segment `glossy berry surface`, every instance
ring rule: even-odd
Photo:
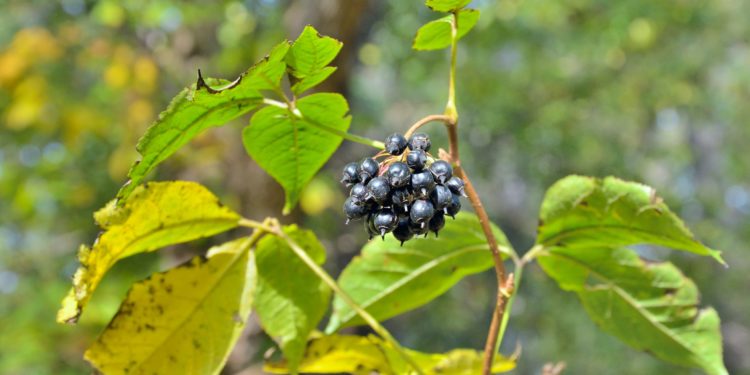
[[[410,219],[415,223],[419,224],[428,222],[431,219],[435,212],[434,207],[430,201],[426,200],[416,200],[412,205],[410,212]]]
[[[453,170],[451,164],[443,160],[437,160],[429,167],[430,171],[438,182],[444,183],[452,177]]]
[[[430,231],[437,235],[446,225],[446,216],[454,217],[461,209],[460,195],[465,195],[463,180],[454,176],[451,164],[446,161],[434,158],[429,152],[431,145],[429,137],[423,133],[414,134],[408,141],[400,134],[394,133],[385,139],[385,149],[371,158],[365,158],[358,162],[349,163],[344,167],[341,182],[349,188],[349,194],[342,207],[348,223],[353,220],[364,219],[364,228],[370,239],[379,236],[383,238],[388,233],[392,233],[395,239],[403,243],[419,236],[427,237]]]
[[[369,208],[365,205],[361,205],[355,204],[351,197],[350,197],[345,200],[343,207],[344,211],[347,218],[347,224],[351,220],[356,220],[361,218],[365,216],[369,213]]]
[[[384,177],[375,177],[368,182],[367,187],[367,191],[369,196],[376,202],[382,205],[388,201],[390,190],[390,185]]]
[[[407,147],[407,142],[406,138],[402,135],[397,133],[394,133],[386,138],[384,143],[386,152],[392,155],[400,155]]]
[[[354,204],[361,205],[365,203],[368,199],[369,195],[367,188],[363,183],[357,183],[351,188],[350,193],[350,197]]]
[[[392,210],[388,209],[380,209],[374,216],[373,221],[373,225],[377,233],[383,237],[388,233],[394,230],[398,224],[399,218]]]
[[[464,181],[463,180],[459,178],[454,176],[449,179],[449,180],[445,182],[445,185],[450,189],[452,193],[466,197]]]
[[[437,185],[433,190],[430,195],[430,199],[434,206],[437,211],[440,211],[451,204],[453,195],[450,190],[450,189],[443,185]]]
[[[343,169],[341,182],[350,185],[359,182],[358,167],[358,163],[354,162],[346,164]]]
[[[408,146],[410,150],[418,150],[429,151],[431,147],[431,143],[430,139],[428,135],[424,133],[416,133],[410,138],[408,142]]]
[[[411,179],[411,186],[414,193],[415,197],[424,198],[428,198],[432,190],[435,186],[434,176],[428,171],[424,171],[418,173],[412,174]]]
[[[439,211],[437,211],[430,220],[428,226],[429,230],[435,233],[436,237],[438,236],[438,232],[444,227],[445,223],[445,218],[443,212]]]
[[[395,162],[390,165],[386,173],[387,173],[388,182],[389,182],[391,186],[396,188],[403,187],[409,184],[410,180],[411,174],[409,167],[405,163],[399,162]]]
[[[415,171],[421,171],[425,167],[427,160],[427,155],[425,151],[421,150],[413,150],[407,154],[406,160],[408,167]]]
[[[379,170],[379,166],[378,162],[371,158],[366,158],[359,164],[357,172],[359,176],[360,182],[366,183],[372,178],[377,176]]]

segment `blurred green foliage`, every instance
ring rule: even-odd
[[[0,374],[60,374],[88,372],[80,355],[110,318],[131,282],[186,257],[185,250],[128,259],[103,281],[78,329],[54,324],[54,315],[76,266],[75,249],[97,235],[91,213],[114,196],[136,154],[134,146],[142,132],[180,88],[192,82],[199,67],[212,76],[234,78],[284,37],[296,35],[307,22],[348,43],[337,65],[350,67],[333,74],[349,99],[354,117],[351,130],[377,139],[407,127],[413,120],[442,110],[447,88],[447,56],[445,52],[414,52],[410,44],[418,26],[436,16],[417,1],[176,1],[9,0],[0,5],[0,344]],[[474,0],[471,5],[483,11],[476,28],[460,41],[458,94],[463,158],[491,215],[520,250],[533,242],[538,206],[545,188],[566,174],[615,175],[653,185],[708,245],[724,251],[729,270],[697,257],[650,248],[639,249],[647,258],[672,260],[698,283],[704,303],[716,306],[722,319],[726,363],[731,374],[750,374],[750,299],[746,298],[750,261],[742,255],[750,239],[750,154],[744,149],[750,140],[750,2],[733,0],[652,2],[644,0],[608,1]],[[503,351],[509,353],[519,341],[524,347],[517,374],[538,373],[545,362],[566,361],[570,374],[622,373],[645,374],[685,372],[630,349],[596,330],[573,295],[562,292],[533,265],[528,271],[516,303]],[[200,180],[247,216],[258,217],[280,211],[284,197],[280,187],[253,167],[238,140],[239,127],[228,127],[206,133],[162,166],[152,178]],[[405,345],[427,351],[443,351],[456,346],[482,347],[490,314],[495,278],[490,274],[469,277],[430,305],[386,322]],[[291,216],[317,231],[331,254],[328,266],[335,274],[365,242],[359,227],[344,227],[339,209],[344,197],[336,182],[339,167],[371,150],[347,143],[301,196],[301,209]],[[268,344],[255,330],[230,360],[230,373],[245,367]],[[440,127],[429,129],[436,145],[447,145]],[[355,26],[335,28],[357,19]],[[202,241],[192,251],[208,248]]]

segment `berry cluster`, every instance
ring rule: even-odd
[[[428,152],[432,146],[429,137],[423,133],[416,133],[408,141],[403,135],[393,134],[386,138],[384,151],[371,158],[366,158],[359,163],[354,162],[347,164],[344,168],[341,182],[352,188],[343,208],[348,224],[350,220],[365,219],[365,226],[371,238],[377,234],[384,238],[386,233],[392,232],[394,237],[403,243],[416,235],[426,235],[430,230],[437,235],[445,223],[445,215],[453,217],[461,210],[460,195],[465,196],[463,180],[454,176],[451,164],[443,160],[433,158]],[[381,162],[375,160],[380,157],[386,158]]]

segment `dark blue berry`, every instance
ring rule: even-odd
[[[406,138],[402,135],[397,133],[394,133],[386,138],[385,143],[385,149],[389,154],[394,155],[400,155],[405,150],[407,146],[407,142]]]
[[[393,231],[393,235],[396,239],[400,241],[402,246],[404,242],[412,238],[414,234],[412,232],[410,228],[410,220],[408,216],[400,217],[398,223],[396,227]]]
[[[435,177],[435,179],[441,183],[444,183],[452,177],[453,170],[451,165],[447,161],[441,160],[436,160],[429,168],[431,172]]]
[[[350,220],[356,220],[361,218],[368,214],[370,208],[365,205],[361,205],[355,204],[351,197],[350,197],[345,200],[343,207],[344,212],[347,218],[346,224],[348,224]]]
[[[409,228],[412,233],[417,236],[420,235],[426,235],[429,231],[429,229],[427,223],[421,222],[423,223],[416,223],[410,220],[409,221]]]
[[[451,193],[450,189],[445,186],[441,185],[436,185],[430,195],[430,199],[434,206],[435,210],[440,211],[452,203],[452,198],[453,194]]]
[[[460,195],[465,197],[467,196],[465,192],[464,185],[464,181],[458,177],[454,176],[445,182],[445,186],[446,186],[450,189],[452,193]]]
[[[410,178],[411,174],[409,168],[405,163],[399,162],[393,162],[389,167],[386,173],[389,182],[391,186],[396,188],[406,186],[410,182]]]
[[[407,153],[406,161],[408,166],[415,171],[421,171],[424,167],[427,161],[427,155],[425,151],[421,150],[414,150]]]
[[[390,187],[387,181],[384,177],[375,177],[368,182],[367,186],[367,190],[370,198],[376,201],[377,203],[382,205],[388,202],[389,195],[390,191]]]
[[[454,194],[452,196],[452,200],[451,204],[444,208],[444,211],[446,215],[450,216],[455,219],[455,215],[460,211],[461,207],[460,197],[458,195]]]
[[[359,164],[357,172],[362,183],[366,183],[372,178],[376,177],[379,170],[379,166],[378,162],[371,158],[366,158]]]
[[[368,214],[367,219],[364,223],[366,229],[368,234],[368,239],[370,239],[371,240],[374,236],[379,234],[375,228],[374,224],[374,220],[375,214],[371,212],[371,213]]]
[[[393,231],[396,227],[398,223],[399,219],[397,215],[390,209],[381,209],[374,215],[373,224],[375,229],[378,234],[384,239],[385,234]]]
[[[417,150],[417,149],[426,151],[426,152],[430,150],[431,144],[430,139],[428,135],[424,133],[416,133],[409,139],[408,146],[410,150]]]
[[[439,211],[437,211],[430,220],[428,226],[429,230],[435,233],[436,237],[438,237],[438,232],[443,228],[445,224],[445,220],[443,212]]]
[[[412,205],[410,211],[410,218],[412,222],[418,224],[427,223],[431,219],[435,212],[433,204],[427,200],[416,200]]]
[[[405,186],[404,188],[393,189],[391,193],[391,201],[395,209],[400,209],[401,211],[408,212],[408,208],[412,201],[413,197],[411,193]]]
[[[346,165],[343,170],[341,182],[348,186],[355,183],[359,182],[358,169],[358,165],[355,161]]]
[[[431,192],[435,186],[435,182],[432,174],[428,171],[421,172],[412,174],[411,179],[411,187],[414,193],[415,197],[422,198],[428,198]]]
[[[362,205],[366,202],[369,197],[369,195],[367,187],[361,183],[357,183],[351,188],[350,195],[351,200],[352,199],[353,203],[358,205]]]

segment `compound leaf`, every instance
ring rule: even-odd
[[[205,374],[218,374],[244,327],[251,309],[253,289],[255,285],[255,268],[252,255],[248,250],[252,243],[251,238],[243,238],[210,249],[207,257],[197,257],[185,264],[162,273],[158,273],[132,287],[117,314],[97,340],[85,353],[85,358],[100,371],[107,374],[150,374],[154,373]]]
[[[344,270],[338,280],[340,287],[379,321],[384,320],[423,305],[444,293],[465,276],[483,271],[493,266],[493,260],[477,217],[469,213],[460,213],[455,220],[448,219],[438,238],[432,237],[405,242],[402,247],[398,240],[389,236],[385,241],[375,239],[366,245],[359,256],[355,257]],[[330,333],[345,327],[363,324],[362,320],[340,297],[335,297],[333,314],[326,329]],[[505,236],[497,227],[493,226],[496,238],[504,251],[511,251]]]
[[[543,269],[557,281],[561,288],[577,293],[589,315],[603,330],[617,337],[629,345],[639,350],[645,350],[664,360],[680,365],[701,368],[713,375],[727,374],[722,361],[722,349],[718,314],[712,308],[698,309],[699,295],[695,284],[670,263],[655,263],[642,261],[634,251],[623,248],[568,248],[554,247],[542,253],[538,259]]]
[[[307,349],[299,367],[299,371],[305,373],[349,373],[357,375],[381,374],[385,375],[396,374],[412,374],[412,369],[394,349],[380,338],[373,336],[330,335],[317,337],[311,340],[308,344]],[[426,374],[433,374],[470,375],[480,373],[482,366],[482,353],[474,350],[466,349],[456,349],[449,352],[440,354],[424,353],[412,350],[406,349],[408,354]],[[492,373],[506,372],[515,368],[515,359],[496,354],[492,368]],[[271,373],[284,374],[290,372],[285,360],[265,363],[264,370]]]
[[[80,315],[83,308],[107,271],[120,259],[143,252],[156,250],[162,247],[216,234],[236,227],[240,217],[233,211],[221,205],[216,197],[204,187],[194,182],[177,181],[150,183],[137,187],[132,194],[118,206],[114,200],[94,215],[103,230],[91,248],[84,245],[80,248],[78,256],[81,265],[76,272],[73,279],[73,286],[64,300],[57,316],[59,322],[75,323]]]
[[[471,0],[426,0],[425,3],[426,6],[435,11],[442,12],[449,12],[463,8],[471,2]]]
[[[276,236],[265,236],[256,246],[256,259],[258,283],[255,296],[255,308],[264,329],[280,346],[290,366],[294,370],[304,353],[307,340],[310,334],[322,318],[327,310],[330,297],[330,289],[297,257],[284,240]],[[325,260],[325,250],[311,231],[302,230],[293,225],[284,228],[284,232],[305,250],[316,263],[323,264]]]
[[[451,45],[452,34],[451,27],[453,16],[452,14],[430,22],[421,27],[417,32],[412,48],[416,50],[433,50],[446,48]],[[474,27],[479,18],[480,12],[474,9],[463,9],[457,12],[457,23],[458,27],[457,34],[457,40],[460,39]]]
[[[708,248],[697,240],[685,225],[667,206],[651,187],[637,183],[624,181],[613,177],[601,179],[579,176],[568,176],[555,183],[547,192],[542,203],[537,240],[537,244],[547,247],[559,246],[566,247],[617,247],[648,243],[691,252],[702,255],[709,255],[723,263],[719,251]]]
[[[317,93],[302,98],[296,101],[296,108],[299,112],[299,116],[284,108],[268,106],[255,113],[249,125],[243,132],[243,142],[249,155],[284,188],[286,196],[284,213],[289,213],[298,201],[300,192],[309,181],[326,162],[342,142],[342,138],[327,131],[321,130],[321,126],[342,132],[347,132],[351,121],[348,104],[342,95],[332,93]]]
[[[292,87],[292,91],[296,94],[299,94],[313,87],[323,81],[334,72],[336,68],[327,66],[339,53],[343,45],[340,41],[330,37],[320,35],[313,27],[308,25],[304,29],[300,35],[295,41],[289,51],[286,58],[287,63],[291,70],[291,74],[298,80]]]
[[[141,160],[134,163],[128,174],[130,181],[121,188],[117,196],[122,199],[127,197],[150,171],[205,129],[223,125],[233,119],[257,108],[262,104],[263,98],[262,91],[275,89],[279,87],[281,79],[286,69],[285,57],[289,48],[289,42],[283,42],[275,47],[266,58],[251,68],[235,81],[230,83],[223,80],[210,79],[204,80],[200,75],[197,83],[179,93],[171,102],[167,108],[149,128],[139,141],[136,147],[141,156]],[[225,86],[222,88],[210,88],[219,85]]]

